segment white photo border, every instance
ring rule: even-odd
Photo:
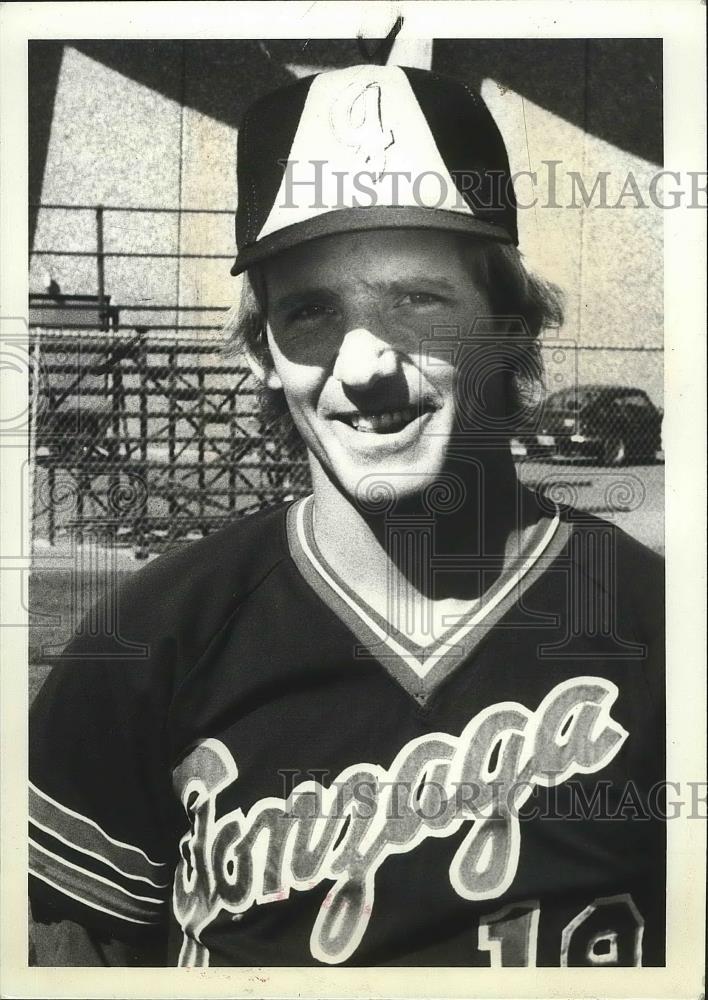
[[[331,969],[327,968],[197,969],[128,969],[28,968],[26,915],[27,637],[26,581],[30,549],[27,511],[17,504],[17,486],[27,479],[27,438],[11,432],[13,416],[27,409],[26,378],[15,378],[10,364],[3,373],[2,426],[11,428],[1,439],[2,484],[0,542],[2,781],[2,937],[0,957],[2,995],[17,997],[471,997],[698,997],[704,989],[706,824],[685,817],[668,822],[667,966],[660,969]],[[404,15],[403,37],[420,38],[443,34],[447,38],[521,38],[662,37],[664,48],[664,108],[665,170],[705,172],[705,6],[693,0],[599,0],[550,2],[495,0],[384,3],[304,2],[282,3],[4,3],[0,12],[0,103],[2,138],[0,169],[0,337],[21,335],[27,320],[27,40],[55,38],[212,38],[383,37],[399,13]],[[667,610],[667,781],[705,782],[706,743],[705,636],[705,519],[706,213],[680,208],[665,213],[665,403]]]

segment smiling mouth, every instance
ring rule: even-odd
[[[386,411],[373,414],[356,413],[341,415],[337,418],[359,433],[376,434],[394,434],[399,432],[425,413],[430,411],[430,407],[422,408],[416,405],[406,407],[398,410]]]

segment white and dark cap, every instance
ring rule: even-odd
[[[463,84],[425,70],[393,66],[363,65],[323,72],[270,93],[249,107],[239,131],[237,156],[238,202],[236,217],[237,258],[230,272],[236,275],[256,263],[308,240],[341,232],[388,228],[419,228],[448,230],[509,243],[518,244],[516,205],[507,154],[501,134],[483,100]]]

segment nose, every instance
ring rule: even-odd
[[[365,328],[355,328],[347,332],[340,346],[333,371],[333,377],[349,388],[363,390],[367,389],[381,379],[394,375],[397,369],[397,361],[395,353],[391,346],[377,337]]]

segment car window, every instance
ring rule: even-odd
[[[548,409],[555,410],[578,410],[583,408],[595,399],[598,394],[597,390],[584,389],[579,387],[552,394],[547,398],[546,405]]]
[[[618,399],[622,406],[641,407],[645,407],[649,406],[649,401],[643,392],[636,392],[634,393],[630,393]]]
[[[545,406],[549,409],[562,409],[565,405],[565,401],[568,396],[568,392],[558,392],[548,396],[545,401]]]

